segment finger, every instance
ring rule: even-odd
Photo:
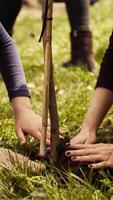
[[[41,132],[39,131],[33,130],[29,132],[29,135],[33,137],[37,140],[40,140],[41,136]]]
[[[46,140],[46,144],[49,148],[51,146],[51,142],[50,139],[47,138]]]
[[[75,149],[95,149],[97,146],[97,144],[73,144],[75,145],[71,144],[71,141],[70,144],[71,150],[72,148]]]
[[[48,127],[47,132],[47,138],[50,139],[51,139],[50,129]],[[59,138],[64,138],[63,134],[61,133],[63,132],[59,132]]]
[[[33,133],[33,131],[29,134],[37,140],[40,140],[41,138],[41,133],[38,131],[34,131]],[[47,135],[46,141],[46,145],[50,146],[50,140]]]
[[[76,144],[81,144],[79,145],[86,144],[91,144],[93,142],[87,141],[89,139],[81,137],[78,135],[76,137],[72,138],[70,144],[71,142],[71,147],[74,148],[76,148]]]
[[[99,169],[107,167],[106,166],[106,161],[103,161],[101,162],[88,165],[89,168],[94,169]]]
[[[51,147],[47,147],[46,149],[48,153],[49,152],[51,151]]]
[[[68,157],[78,155],[82,155],[91,154],[92,153],[93,154],[98,153],[96,149],[97,148],[92,148],[91,149],[92,145],[77,145],[76,143],[76,148],[72,149],[72,147],[71,149],[69,145],[69,148],[72,150],[66,151],[65,155]]]
[[[95,144],[96,143],[96,139],[90,140],[92,139],[87,139],[85,142],[85,144]]]
[[[101,157],[98,155],[89,155],[85,156],[80,156],[74,157],[76,156],[72,157],[71,156],[71,160],[75,162],[77,161],[78,162],[93,162],[102,161]]]
[[[71,149],[82,149],[87,148],[88,144],[77,144],[76,142],[76,144],[70,141],[70,145]]]
[[[70,139],[70,148],[72,149],[76,149],[78,147],[76,146],[80,144],[80,146],[83,142],[84,141],[81,142],[75,139],[74,140],[73,142],[73,138],[71,141]]]
[[[97,149],[82,149],[78,150],[75,150],[67,151],[65,155],[68,157],[71,157],[69,156],[73,157],[80,156],[84,156],[88,155],[93,154],[93,155],[99,153],[95,150]]]
[[[59,129],[59,134],[62,136],[66,133],[63,129]]]
[[[21,128],[17,128],[16,133],[18,139],[21,146],[25,145],[26,143],[26,139],[23,132]]]

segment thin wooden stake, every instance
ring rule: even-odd
[[[40,144],[40,155],[44,157],[46,153],[46,138],[47,134],[48,116],[49,98],[49,94],[50,78],[51,60],[52,51],[51,47],[52,29],[52,21],[47,19],[50,19],[52,16],[52,8],[53,10],[52,3],[53,3],[52,0],[48,0],[48,5],[47,14],[46,25],[43,36],[43,40],[44,58],[44,86],[43,103],[43,107],[42,124],[42,134]],[[45,12],[46,3],[47,1],[45,0],[43,0],[42,3],[42,16],[44,16]]]
[[[47,19],[45,30],[43,35],[43,39],[44,57],[44,66],[45,64],[44,73],[44,87],[43,106],[42,127],[42,135],[40,145],[40,154],[41,156],[45,156],[46,152],[46,137],[47,133],[48,117],[48,107],[49,109],[50,115],[51,133],[51,159],[53,163],[55,163],[57,159],[57,149],[59,130],[58,115],[57,108],[55,92],[54,81],[53,71],[52,52],[52,24],[53,6],[53,0],[48,0]],[[43,16],[45,11],[45,6],[47,6],[47,0],[43,0]]]
[[[49,100],[49,111],[50,115],[51,129],[51,151],[50,158],[53,164],[55,164],[57,161],[57,148],[59,140],[59,120],[57,108],[56,98],[55,91],[54,77],[53,72],[53,64],[51,63],[50,79],[50,85]]]

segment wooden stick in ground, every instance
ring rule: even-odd
[[[59,120],[57,108],[56,98],[55,91],[54,77],[53,70],[53,64],[51,60],[51,64],[50,79],[50,85],[49,100],[49,111],[50,115],[51,129],[51,151],[50,158],[53,164],[54,162],[54,165],[57,161],[57,149],[59,138]]]
[[[49,108],[50,117],[51,131],[51,160],[54,164],[56,162],[57,158],[57,146],[58,142],[59,130],[58,116],[56,100],[55,91],[54,80],[53,71],[52,52],[52,24],[53,6],[53,0],[49,0],[48,1],[47,21],[43,37],[44,58],[45,67],[44,74],[44,88],[43,107],[43,111],[42,124],[43,130],[40,147],[40,154],[41,156],[45,156],[46,148],[46,142],[47,128],[48,110],[48,106]],[[47,1],[47,0],[45,1],[43,1],[43,14],[45,10],[45,5]]]
[[[52,37],[52,20],[48,20],[52,18],[53,3],[52,0],[48,0],[48,4],[47,17],[46,21],[47,20],[45,29],[43,37],[43,41],[44,55],[44,86],[43,103],[43,107],[42,124],[42,134],[40,144],[40,156],[45,157],[46,151],[46,138],[47,134],[48,116],[49,98],[49,94],[50,78],[50,74],[52,55],[51,39]],[[43,0],[42,3],[42,13],[43,17],[45,13],[45,8],[47,0]]]

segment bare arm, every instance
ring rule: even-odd
[[[87,112],[85,118],[81,127],[81,130],[78,135],[74,137],[71,141],[71,146],[73,146],[77,143],[94,143],[96,139],[96,132],[100,125],[107,112],[113,103],[113,92],[111,90],[104,88],[96,88],[93,95]]]

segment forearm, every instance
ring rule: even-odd
[[[113,59],[112,61],[113,55],[113,32],[112,35],[111,34],[109,45],[107,49],[103,58],[99,75],[96,85],[96,89],[95,89],[93,97],[92,97],[88,111],[82,127],[87,127],[92,130],[88,130],[90,131],[93,130],[97,130],[104,117],[109,109],[113,103]]]
[[[86,129],[90,132],[93,132],[97,130],[106,114],[110,107],[112,106],[113,102],[113,92],[111,90],[104,88],[96,88],[95,90],[92,98],[87,112],[86,115],[85,119],[82,125],[82,129]]]
[[[96,132],[105,116],[108,111],[113,103],[113,58],[113,32],[110,38],[110,42],[108,48],[105,53],[101,67],[98,79],[96,85],[96,89],[95,87],[94,93],[90,102],[90,104],[84,120],[81,127],[81,131],[71,140],[71,147],[75,148],[75,147],[77,143],[84,144],[82,143],[91,144],[96,142]]]

